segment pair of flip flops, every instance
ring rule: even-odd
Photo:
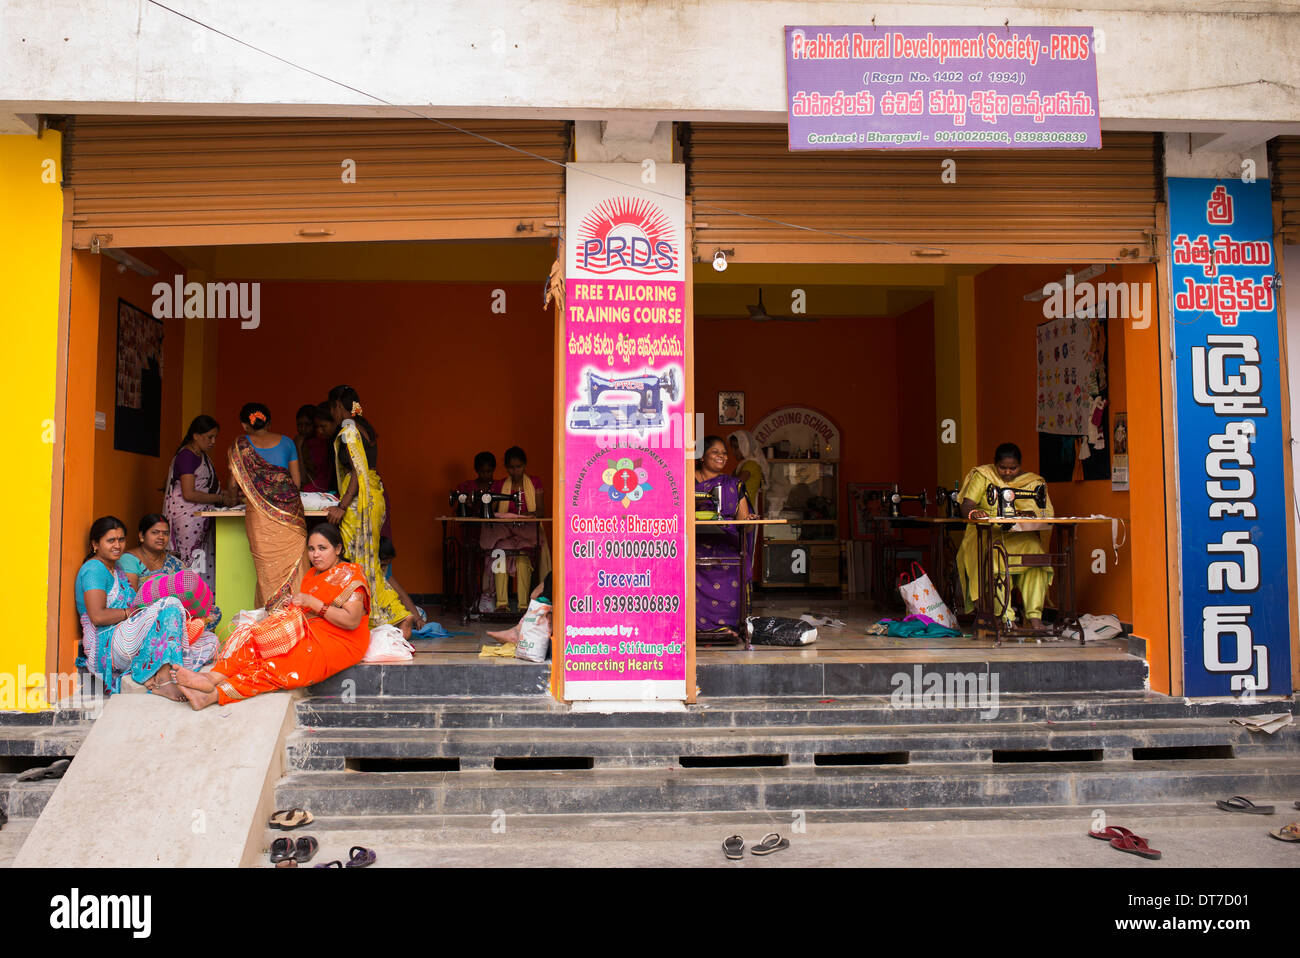
[[[790,847],[789,841],[776,833],[769,833],[757,844],[751,847],[751,854],[755,856],[764,856]],[[740,835],[733,835],[726,839],[722,844],[725,856],[730,860],[738,860],[743,858],[744,840]]]
[[[1248,814],[1271,815],[1275,813],[1275,807],[1271,805],[1256,805],[1247,798],[1240,796],[1234,796],[1229,799],[1216,801],[1216,806],[1221,810]]]
[[[350,859],[346,864],[337,860],[315,866],[319,868],[363,868],[374,864],[377,859],[377,855],[373,850],[360,846],[353,846],[349,852]]]
[[[296,840],[287,837],[275,839],[271,846],[270,861],[278,867],[295,867],[299,864],[305,864],[313,859],[319,848],[318,840],[311,836],[303,836]]]
[[[1145,838],[1137,835],[1130,830],[1119,826],[1110,826],[1102,830],[1089,830],[1089,836],[1095,838],[1109,842],[1112,847],[1118,850],[1152,860],[1159,860],[1162,856],[1162,852],[1151,848]]]
[[[281,830],[290,830],[310,824],[314,821],[312,814],[300,808],[294,808],[275,811],[268,822],[270,828]]]
[[[48,766],[29,769],[19,774],[15,780],[22,782],[35,781],[45,779],[61,779],[70,765],[70,759],[59,759]]]

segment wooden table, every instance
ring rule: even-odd
[[[489,518],[462,516],[439,516],[435,519],[443,524],[443,566],[444,578],[442,612],[460,611],[462,624],[468,623],[471,618],[491,621],[519,619],[526,610],[520,609],[514,612],[479,612],[477,608],[481,593],[482,561],[483,552],[477,534],[467,541],[457,533],[462,528],[496,524],[551,523],[552,517],[527,517]]]
[[[222,641],[229,636],[233,619],[237,612],[256,608],[256,595],[257,579],[244,521],[246,508],[204,510],[198,515],[214,519],[215,539],[214,599],[222,611],[222,619],[216,631]],[[305,511],[306,517],[324,517],[327,513],[323,510]]]
[[[1074,550],[1075,530],[1078,525],[1110,523],[1113,518],[1103,516],[1081,517],[1024,517],[992,518],[971,521],[976,530],[979,579],[979,596],[976,609],[976,637],[982,638],[992,635],[999,647],[1003,637],[1027,638],[1060,637],[1067,627],[1078,629],[1080,645],[1084,644],[1083,630],[1079,627],[1074,585]],[[997,611],[999,589],[1005,597],[1004,608],[1010,602],[1013,585],[1011,571],[1042,566],[1060,572],[1062,581],[1057,593],[1058,618],[1054,625],[1039,628],[1007,626]],[[1020,523],[1047,528],[1021,530],[1030,533],[1059,528],[1061,549],[1040,554],[1033,553],[1008,555],[1005,547],[993,542],[993,534],[1000,526],[1005,531]],[[1005,572],[1000,575],[996,573],[995,550],[1003,557]]]
[[[711,557],[702,559],[696,554],[696,566],[737,566],[740,573],[739,630],[736,636],[736,643],[748,645],[745,626],[749,605],[750,584],[743,575],[746,568],[752,568],[752,554],[749,548],[748,538],[743,529],[740,538],[740,553],[737,558],[723,557]],[[748,519],[734,519],[694,520],[698,537],[702,530],[705,534],[713,534],[713,528],[727,526],[757,527],[766,525],[789,524],[789,520],[783,518],[767,519],[753,517]],[[721,633],[701,632],[696,628],[697,644],[702,639],[708,640],[716,637]],[[695,583],[691,583],[691,588],[696,588]]]
[[[968,520],[957,517],[901,516],[873,515],[868,520],[896,528],[923,527],[929,530],[930,568],[926,569],[933,584],[951,610],[955,612],[965,604],[961,596],[960,581],[956,564],[956,550],[952,549],[949,533],[954,526],[965,526]],[[896,596],[895,583],[890,581],[886,568],[883,536],[872,536],[872,546],[876,601],[883,603]]]

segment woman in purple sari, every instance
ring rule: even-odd
[[[753,567],[739,568],[737,561],[741,553],[742,536],[753,535],[734,526],[698,526],[696,545],[697,570],[696,629],[701,632],[718,631],[739,633],[742,624],[739,620],[742,589],[748,589]],[[704,440],[704,454],[697,464],[695,492],[711,494],[718,509],[720,518],[748,519],[752,515],[743,480],[727,473],[728,452],[726,442],[719,436],[707,436]],[[724,564],[708,564],[713,559],[729,559],[734,561]]]

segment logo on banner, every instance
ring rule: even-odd
[[[641,466],[642,459],[623,458],[606,460],[608,467],[602,475],[600,491],[606,493],[612,501],[620,503],[626,509],[643,498],[646,492],[652,491],[648,471]]]
[[[618,196],[606,199],[587,213],[578,229],[578,263],[583,271],[600,274],[629,270],[648,277],[676,272],[679,260],[672,220],[659,206],[647,199],[639,197]]]

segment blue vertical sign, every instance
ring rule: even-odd
[[[1274,252],[1269,182],[1170,178],[1168,182],[1172,269],[1185,694],[1191,696],[1286,694],[1291,692],[1286,498],[1284,484],[1279,332],[1275,295],[1277,268]]]

